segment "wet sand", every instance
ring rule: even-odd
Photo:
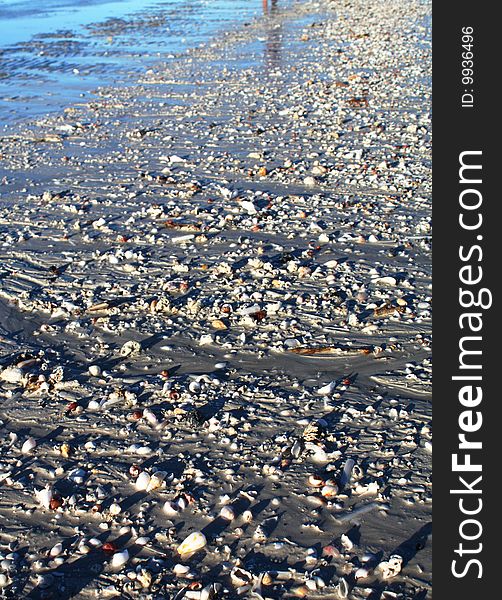
[[[35,121],[18,123],[2,134],[0,165],[0,582],[8,598],[289,598],[431,598],[431,348],[430,5],[419,2],[306,2],[291,8],[281,8],[149,70],[134,84],[101,90],[97,99]],[[178,552],[181,542],[195,531],[203,532],[205,545],[192,556]]]

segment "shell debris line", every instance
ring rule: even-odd
[[[17,124],[2,140],[0,166],[0,596],[14,598],[132,598],[157,599],[280,598],[421,599],[431,597],[431,225],[430,4],[419,0],[278,3],[274,10],[148,71],[125,87],[102,88],[92,100],[40,119]]]

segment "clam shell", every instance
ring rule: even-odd
[[[158,471],[151,476],[145,491],[150,491],[161,488],[168,473],[164,471]]]
[[[21,450],[22,454],[28,454],[35,448],[37,444],[36,440],[32,437],[29,437],[23,444]]]
[[[233,509],[229,506],[224,506],[221,510],[219,516],[224,519],[230,521],[231,521],[236,518],[235,517],[235,513]]]
[[[148,472],[144,471],[138,475],[138,476],[135,483],[135,486],[138,491],[146,491],[149,485],[150,485],[151,477]]]
[[[122,551],[114,553],[111,562],[112,567],[115,568],[119,568],[126,564],[129,559],[129,553],[127,549],[122,550]]]

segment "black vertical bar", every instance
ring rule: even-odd
[[[499,371],[500,351],[497,345],[501,334],[499,297],[495,288],[500,273],[501,241],[499,207],[502,202],[502,190],[496,184],[501,168],[495,163],[502,152],[499,146],[501,127],[499,93],[495,91],[500,71],[500,34],[493,3],[461,2],[434,4],[433,19],[433,115],[434,143],[433,150],[434,282],[436,301],[434,308],[435,353],[434,376],[434,413],[436,452],[434,462],[435,492],[434,584],[437,598],[464,599],[501,597],[497,548],[501,531],[498,484],[501,479],[499,441],[501,441]]]

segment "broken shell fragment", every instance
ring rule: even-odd
[[[35,496],[37,500],[42,506],[48,510],[51,508],[51,502],[54,496],[52,489],[47,487],[39,491],[35,490]]]
[[[403,562],[403,558],[399,555],[391,555],[388,561],[383,561],[378,564],[374,571],[375,575],[382,580],[387,580],[392,578],[398,575],[401,571]]]

